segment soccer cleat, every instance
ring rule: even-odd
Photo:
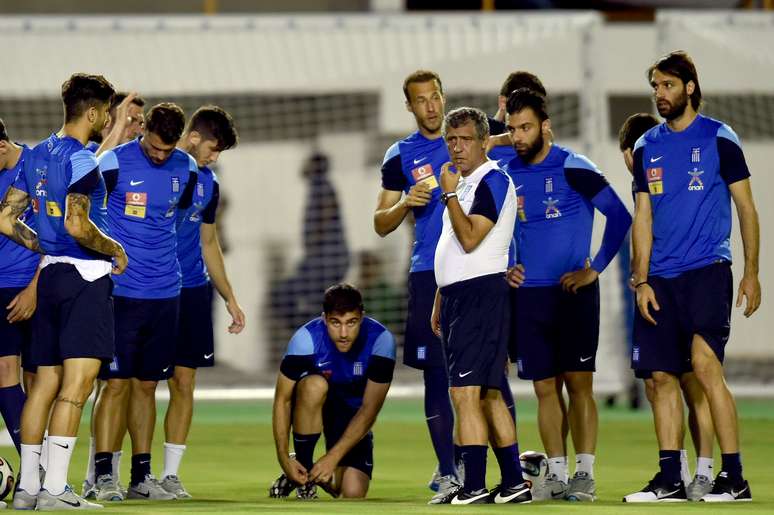
[[[303,500],[307,500],[318,499],[317,490],[317,485],[312,482],[308,482],[303,485],[299,485],[296,490],[296,495],[297,499]]]
[[[502,488],[501,484],[490,492],[490,497],[489,502],[496,504],[504,504],[508,503],[517,504],[527,504],[532,502],[531,485],[528,481],[522,483],[508,488]]]
[[[457,505],[472,504],[486,504],[489,500],[489,492],[486,488],[471,492],[467,492],[461,489],[456,494],[451,497],[449,504]]]
[[[192,497],[185,489],[177,475],[169,475],[164,477],[160,483],[162,488],[169,493],[174,494],[177,500],[184,500],[191,499]]]
[[[721,471],[715,479],[714,484],[711,491],[703,496],[699,501],[706,502],[748,502],[752,501],[751,491],[748,482],[742,478],[735,480],[729,478],[726,472]]]
[[[15,510],[35,510],[37,503],[37,494],[33,495],[28,493],[24,490],[17,487],[14,493],[12,505]]]
[[[270,487],[269,492],[269,497],[274,498],[285,498],[289,496],[291,492],[299,486],[296,483],[292,481],[283,473],[278,477]]]
[[[587,472],[577,472],[570,480],[565,498],[569,501],[580,501],[591,502],[596,500],[595,489],[595,481],[591,478]]]
[[[686,492],[687,496],[690,501],[700,501],[704,495],[709,494],[713,487],[713,482],[709,477],[702,475],[696,475],[686,488]]]
[[[94,493],[96,500],[101,501],[123,501],[124,497],[123,493],[117,484],[113,479],[112,475],[107,474],[99,476],[92,490]]]
[[[127,498],[130,499],[155,500],[174,500],[176,499],[175,495],[164,490],[156,478],[152,474],[148,474],[141,483],[135,484],[130,483]]]
[[[86,499],[96,499],[96,493],[94,490],[95,485],[87,479],[83,481],[81,496]]]
[[[41,511],[72,510],[90,510],[103,508],[101,504],[92,503],[74,493],[70,486],[66,485],[64,491],[60,494],[54,495],[43,489],[38,493],[36,510]]]
[[[438,493],[439,487],[439,481],[441,477],[439,467],[436,467],[427,486],[431,490]]]
[[[684,485],[682,481],[673,484],[664,482],[659,471],[654,477],[642,490],[628,495],[623,498],[623,502],[632,503],[670,502],[683,502],[687,501],[687,497]]]
[[[449,475],[445,476],[438,477],[438,489],[436,493],[427,504],[443,504],[443,500],[452,492],[456,493],[459,488],[461,488],[461,484],[454,475]]]
[[[560,480],[556,474],[550,474],[545,477],[543,481],[533,487],[531,492],[533,501],[540,501],[556,499],[564,499],[568,489],[568,484]]]

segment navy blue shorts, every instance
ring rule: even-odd
[[[323,430],[327,452],[339,441],[357,410],[335,398],[327,400],[323,408]],[[371,479],[373,471],[373,434],[370,430],[339,462],[338,467],[353,467],[365,473]]]
[[[509,312],[509,288],[503,274],[492,274],[454,283],[441,288],[441,323],[443,340],[447,357],[450,383],[451,387],[477,386],[499,389],[502,384],[502,379],[507,360],[510,313]]]
[[[730,320],[733,298],[733,280],[730,263],[724,261],[685,272],[674,278],[649,277],[648,282],[655,294],[660,310],[650,310],[658,325],[652,324],[645,320],[637,309],[635,315],[631,367],[639,371],[662,371],[678,375],[691,370],[691,347],[693,335],[698,334],[705,339],[722,364],[724,357],[724,351],[730,332]]]
[[[92,282],[84,280],[73,264],[57,263],[41,268],[37,290],[37,308],[32,320],[32,332],[31,361],[36,366],[60,366],[64,360],[74,358],[89,358],[108,360],[112,358],[114,350],[114,327],[112,291],[114,283],[108,274]]]
[[[112,362],[104,364],[100,375],[100,379],[125,379],[134,378],[145,381],[156,381],[168,379],[173,373],[173,363],[178,323],[179,297],[163,299],[139,299],[115,296],[115,321],[116,349]]]
[[[403,358],[404,364],[417,369],[423,369],[433,367],[446,367],[446,362],[441,342],[432,330],[430,321],[437,287],[434,271],[424,271],[409,274],[408,285],[408,311],[407,315]]]
[[[17,356],[21,354],[26,346],[28,349],[31,338],[31,329],[29,320],[13,323],[8,323],[7,316],[10,310],[4,308],[25,288],[19,287],[11,287],[7,288],[0,288],[0,321],[0,357],[9,356]]]
[[[519,378],[536,381],[554,377],[565,372],[594,371],[599,337],[599,282],[595,282],[573,293],[564,291],[560,286],[515,288],[511,293],[512,320],[514,325],[511,335],[509,354],[516,361]]]
[[[214,343],[212,309],[212,285],[208,283],[204,285],[181,289],[180,301],[178,335],[176,340],[174,365],[191,368],[212,367],[214,363]]]

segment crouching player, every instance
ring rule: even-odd
[[[275,391],[273,410],[273,431],[278,460],[283,472],[270,489],[270,497],[286,497],[297,487],[297,498],[315,498],[317,483],[334,497],[361,498],[366,497],[373,469],[373,437],[370,431],[383,404],[392,380],[395,361],[395,345],[393,335],[377,321],[365,316],[360,292],[352,286],[338,283],[325,291],[322,316],[307,323],[293,335],[281,364]],[[315,462],[313,458],[315,446],[322,432],[325,437],[326,453]],[[293,429],[294,456],[288,454],[288,446],[291,424]]]

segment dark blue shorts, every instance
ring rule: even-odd
[[[214,363],[214,343],[212,309],[212,285],[208,283],[204,285],[181,289],[180,301],[178,334],[176,340],[174,365],[191,368],[212,367]]]
[[[35,366],[60,366],[64,360],[74,358],[93,358],[103,360],[111,360],[114,350],[114,326],[112,290],[113,284],[109,274],[92,282],[86,281],[72,264],[58,263],[44,267],[40,273],[37,290],[37,308],[32,320],[32,332],[31,361]]]
[[[560,286],[515,288],[511,292],[511,303],[513,327],[511,334],[509,354],[516,361],[519,378],[536,381],[554,377],[565,372],[594,371],[599,337],[599,282],[595,282],[579,289],[577,293],[565,292]]]
[[[705,339],[722,364],[724,357],[724,351],[730,332],[730,320],[733,297],[733,281],[730,263],[724,261],[685,272],[675,278],[649,277],[648,282],[655,294],[660,310],[656,311],[651,308],[651,313],[658,325],[647,322],[637,310],[635,315],[631,366],[642,376],[644,371],[662,371],[678,375],[691,370],[691,347],[693,335],[698,334]]]
[[[509,311],[509,288],[503,274],[492,274],[454,283],[441,288],[441,323],[443,340],[447,357],[450,383],[451,387],[477,386],[500,389],[507,360],[510,312]]]
[[[408,285],[408,311],[407,315],[403,358],[404,364],[414,368],[421,369],[432,367],[445,367],[446,363],[441,342],[432,330],[430,321],[437,287],[434,271],[423,271],[409,274]]]
[[[334,398],[326,401],[323,410],[323,430],[327,452],[339,441],[357,411],[348,405]],[[353,467],[365,473],[368,477],[372,479],[373,467],[373,435],[370,430],[339,462],[338,467]]]
[[[13,323],[8,323],[7,316],[10,310],[4,308],[25,288],[19,287],[11,287],[7,288],[0,288],[0,321],[0,357],[9,356],[17,356],[29,351],[29,346],[31,339],[31,329],[29,320]]]
[[[134,378],[146,381],[157,381],[167,379],[172,376],[175,345],[178,323],[179,297],[163,299],[139,299],[115,296],[115,320],[116,350],[112,361],[103,365],[100,379],[125,379]]]

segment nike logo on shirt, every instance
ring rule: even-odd
[[[138,181],[130,180],[130,185],[132,186],[136,186],[141,184],[144,183],[144,180]]]
[[[662,159],[663,157],[664,156],[660,156],[655,158],[653,157],[651,157],[650,160],[651,163],[654,163]]]
[[[331,361],[327,361],[323,362],[318,362],[317,364],[318,368],[321,367],[322,367],[331,363]]]
[[[418,164],[427,159],[427,157],[425,157],[418,159],[414,159],[413,162],[414,164]]]

